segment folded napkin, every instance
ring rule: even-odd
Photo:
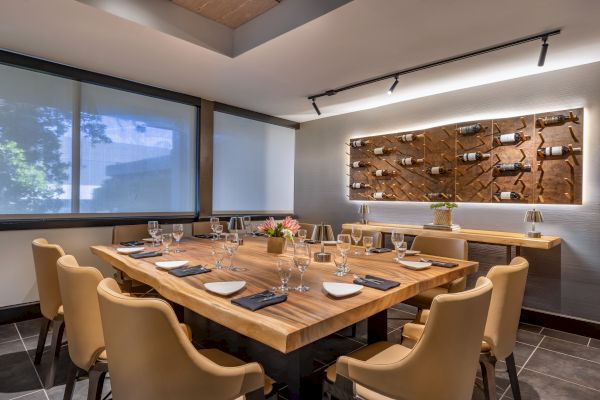
[[[311,244],[317,244],[321,242],[318,242],[320,241],[307,239],[303,241],[306,243]]]
[[[179,277],[183,277],[200,274],[211,272],[211,269],[205,267],[201,265],[197,265],[199,266],[189,267],[182,267],[169,270],[168,273],[175,276]]]
[[[132,254],[129,255],[131,258],[138,259],[153,257],[162,256],[162,252],[152,251],[151,252],[147,252]]]
[[[385,253],[390,252],[393,250],[386,248],[372,248],[370,251],[374,253]]]
[[[430,262],[433,266],[437,266],[447,268],[453,268],[459,265],[458,263],[446,262],[434,260],[427,260],[423,259],[423,262]]]
[[[127,247],[131,247],[142,246],[146,243],[142,241],[127,241],[125,242],[120,242],[120,245]]]
[[[208,239],[212,239],[214,237],[213,234],[198,234],[196,235],[193,236],[197,238]]]
[[[382,278],[375,276],[370,275],[366,275],[365,278],[359,278],[354,280],[353,283],[358,284],[376,289],[385,291],[400,285],[400,282],[393,281]]]
[[[252,311],[256,311],[265,307],[269,306],[283,302],[287,300],[287,294],[276,294],[270,291],[265,291],[259,293],[231,300],[232,303]]]

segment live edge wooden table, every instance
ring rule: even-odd
[[[364,231],[375,231],[384,234],[389,234],[394,230],[398,230],[406,235],[413,236],[423,235],[435,237],[465,239],[469,242],[505,246],[507,265],[512,260],[512,248],[515,247],[515,254],[519,256],[523,247],[528,248],[543,249],[548,250],[561,244],[561,237],[543,235],[539,238],[530,238],[526,234],[522,233],[482,230],[470,229],[463,229],[452,231],[425,229],[421,225],[392,224],[373,222],[369,222],[368,224],[348,223],[342,225],[342,229],[346,229],[350,230],[354,227],[358,227]]]
[[[214,270],[208,273],[182,278],[175,277],[155,267],[154,262],[172,260],[189,260],[191,265],[213,265],[210,240],[189,238],[181,241],[181,247],[185,252],[138,260],[117,253],[116,246],[91,246],[91,252],[131,277],[154,288],[163,297],[229,329],[271,348],[286,361],[285,371],[269,371],[269,366],[264,364],[267,374],[276,377],[283,373],[291,399],[309,398],[300,394],[308,385],[302,384],[312,371],[311,343],[316,341],[364,319],[368,320],[368,342],[373,343],[387,338],[387,309],[423,291],[449,282],[478,270],[478,262],[453,260],[460,265],[454,268],[433,267],[423,271],[411,271],[392,261],[394,254],[388,253],[349,257],[348,264],[352,272],[344,277],[334,276],[334,264],[312,262],[304,275],[304,282],[311,288],[307,293],[290,292],[287,301],[253,312],[232,304],[230,299],[259,292],[280,285],[276,265],[278,257],[292,260],[291,248],[282,256],[272,256],[266,252],[266,238],[247,238],[234,257],[234,265],[248,268],[244,271]],[[399,287],[386,291],[382,291],[366,287],[358,294],[346,298],[336,299],[327,295],[322,289],[322,282],[327,281],[351,283],[353,273],[362,275],[369,274],[401,282]],[[222,297],[206,291],[202,283],[227,280],[243,280],[248,283],[243,290],[229,297]],[[298,272],[294,272],[289,286],[297,285],[299,278]],[[449,260],[444,258],[426,255],[430,259]],[[406,258],[416,260],[417,256]]]

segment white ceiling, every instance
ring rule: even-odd
[[[600,11],[600,1],[592,0],[453,0],[355,0],[238,56],[232,58],[73,0],[3,0],[0,4],[0,47],[99,72],[202,97],[300,122],[316,119],[315,113],[305,96],[357,81],[555,28],[563,28],[563,34],[551,38],[546,66],[540,69],[536,66],[540,43],[533,43],[403,77],[392,97],[384,94],[392,81],[355,90],[320,100],[321,118],[449,91],[593,62],[600,61],[600,24],[596,21]]]

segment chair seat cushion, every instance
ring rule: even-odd
[[[437,296],[441,294],[447,294],[448,290],[446,287],[440,286],[425,291],[420,293],[415,296],[404,301],[403,303],[416,307],[420,309],[430,309],[433,299]]]

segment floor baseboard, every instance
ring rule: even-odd
[[[30,302],[32,303],[27,303],[15,305],[10,306],[0,307],[0,325],[4,324],[20,322],[21,321],[38,318],[41,317],[40,302]]]
[[[528,308],[523,307],[520,318],[521,322],[546,327],[544,328],[554,329],[600,340],[600,324],[599,322],[553,313],[536,309]]]

